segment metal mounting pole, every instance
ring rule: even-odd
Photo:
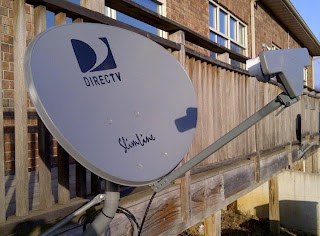
[[[46,236],[50,235],[55,231],[60,228],[67,223],[77,216],[81,214],[93,206],[100,203],[105,200],[105,196],[104,194],[100,194],[95,197],[89,202],[74,212],[58,223],[48,230],[39,236]]]
[[[182,166],[176,170],[172,172],[160,180],[159,182],[155,183],[151,186],[155,192],[159,192],[169,185],[178,178],[215,152],[241,134],[255,124],[270,114],[277,109],[282,106],[288,107],[300,100],[296,98],[291,99],[287,94],[282,93],[264,107],[234,128],[215,142],[202,151],[187,162]]]
[[[83,232],[82,236],[98,236],[102,234],[108,227],[115,215],[119,205],[120,195],[120,187],[118,184],[108,181],[106,181],[106,188],[104,204],[101,212],[95,219],[88,227],[84,233]]]

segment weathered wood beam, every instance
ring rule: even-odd
[[[182,220],[187,222],[190,221],[191,217],[191,205],[190,190],[191,182],[190,171],[189,171],[179,180],[181,180],[180,184],[181,200],[181,212]],[[178,31],[174,33],[169,35],[169,39],[174,42],[179,43],[181,47],[182,48],[178,51],[173,52],[173,53],[184,69],[186,67],[185,63],[186,61],[185,44],[185,36],[183,31]],[[182,166],[188,159],[188,153],[184,158],[182,162]]]
[[[102,14],[104,14],[105,8],[104,4],[105,6],[104,0],[94,0],[96,1],[88,0],[81,0],[81,6],[82,6],[93,11],[98,12]],[[91,173],[91,193],[92,195],[96,195],[101,193],[101,182],[98,176],[93,173]]]
[[[87,187],[86,180],[87,176],[86,172],[86,168],[81,165],[80,163],[76,162],[76,196],[79,197],[85,198],[87,194]],[[82,18],[78,18],[73,20],[73,23],[82,23],[83,21],[83,19]]]
[[[54,203],[54,198],[52,193],[51,172],[51,151],[50,142],[51,136],[49,132],[38,115],[38,133],[39,159],[39,177],[40,199],[40,209],[46,209],[51,207]],[[34,10],[34,30],[35,36],[39,34],[46,29],[47,20],[46,19],[46,7],[39,5]]]
[[[213,42],[209,38],[205,37],[183,25],[179,24],[148,9],[138,4],[133,1],[127,0],[105,0],[106,6],[112,7],[111,8],[121,12],[132,17],[154,26],[162,30],[172,33],[180,30],[185,32],[185,36],[186,40],[192,43],[195,43],[199,46],[212,51],[219,53],[229,53],[231,59],[236,60],[240,62],[245,62],[248,58],[225,47]]]
[[[174,50],[178,50],[180,49],[179,45],[161,37],[129,25],[106,16],[105,15],[95,11],[93,11],[64,0],[25,0],[30,4],[35,6],[40,5],[46,6],[47,10],[57,13],[64,12],[69,17],[73,19],[82,18],[84,22],[102,23],[103,24],[111,25],[126,29],[137,33],[151,39],[166,48],[171,48]]]
[[[14,97],[15,143],[15,173],[17,181],[16,190],[16,216],[23,216],[27,215],[29,210],[28,193],[28,139],[27,116],[27,92],[24,80],[24,55],[26,48],[26,23],[25,0],[14,0],[13,5],[13,9],[14,13],[13,17],[14,37],[13,43],[14,51]]]
[[[205,232],[205,236],[221,236],[221,210],[220,210],[209,216],[210,217],[205,218],[204,222]]]
[[[5,196],[5,166],[4,164],[5,160],[4,151],[5,153],[4,142],[4,131],[3,112],[3,107],[2,88],[2,60],[0,57],[0,95],[0,130],[0,179],[0,223],[4,223],[6,220]]]
[[[269,213],[270,229],[271,233],[275,235],[279,235],[280,233],[280,218],[279,199],[278,180],[276,176],[274,177],[272,177],[269,181]]]
[[[58,202],[61,204],[65,204],[69,203],[70,199],[70,195],[69,176],[69,155],[63,148],[59,143],[58,146]],[[62,12],[61,12],[55,15],[55,25],[59,25],[66,24],[66,14]]]

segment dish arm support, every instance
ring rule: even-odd
[[[195,156],[179,168],[170,173],[159,181],[155,183],[151,186],[155,192],[159,192],[165,188],[188,171],[205,159],[237,137],[248,129],[255,124],[282,106],[288,107],[295,103],[299,101],[299,98],[295,98],[291,99],[287,94],[281,93],[273,100],[254,114],[220,138],[212,144]]]

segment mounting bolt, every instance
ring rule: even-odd
[[[139,163],[138,165],[137,163],[137,167],[139,170],[143,170],[143,165]]]
[[[168,157],[168,153],[166,152],[164,152],[163,155],[163,157],[167,158]]]
[[[111,118],[107,118],[107,122],[108,124],[112,124],[112,122],[113,122]]]
[[[136,117],[140,117],[141,115],[139,111],[135,110],[134,113]]]

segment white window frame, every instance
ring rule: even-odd
[[[161,15],[166,17],[166,0],[150,0],[158,4],[157,11],[157,13]],[[105,7],[105,15],[111,18],[116,19],[116,10],[113,9],[108,7]],[[157,35],[164,38],[168,38],[168,33],[162,30],[158,29],[157,30]]]
[[[303,71],[303,75],[304,85],[307,85],[308,79],[308,71],[307,67],[304,67]]]
[[[272,50],[277,50],[282,49],[276,45],[277,44],[272,43],[271,51]]]
[[[241,53],[245,56],[248,56],[248,48],[247,25],[242,21],[226,9],[217,4],[214,0],[209,0],[209,4],[211,4],[215,7],[215,11],[214,28],[209,25],[210,32],[211,32],[219,36],[220,36],[226,40],[226,47],[230,49],[231,49],[231,43],[233,43],[240,47],[244,50],[244,53]],[[226,34],[221,33],[220,30],[220,10],[221,10],[227,14],[226,25],[227,29],[226,30]],[[232,17],[236,22],[236,38],[235,40],[231,38],[230,33],[230,17]],[[244,28],[244,44],[240,44],[240,24],[245,27]],[[209,18],[210,16],[210,11],[209,13]]]

